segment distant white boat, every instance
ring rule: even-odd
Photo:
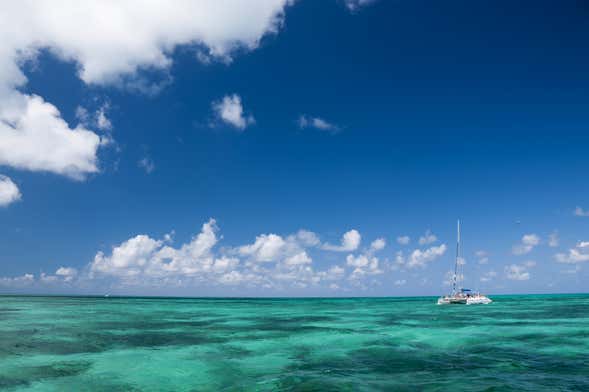
[[[491,303],[493,301],[488,297],[480,293],[464,288],[457,288],[457,278],[459,270],[463,265],[461,256],[462,252],[461,246],[460,227],[460,221],[457,222],[457,237],[456,256],[452,287],[452,293],[441,297],[437,301],[437,305],[450,305],[455,304],[464,305],[487,304]]]

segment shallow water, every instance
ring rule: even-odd
[[[30,297],[0,297],[0,389],[19,391],[73,391],[88,390],[105,391],[308,390],[359,390],[490,391],[494,390],[589,391],[589,295],[559,295],[555,296],[512,296],[494,297],[495,303],[485,306],[435,306],[435,298],[295,299],[174,299],[152,298]]]

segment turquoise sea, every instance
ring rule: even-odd
[[[90,297],[0,297],[0,389],[12,391],[192,391],[254,390],[315,391],[345,390],[352,391],[391,390],[425,391],[589,391],[589,295],[497,296],[493,304],[476,306],[437,306],[433,298],[277,299],[106,298]]]

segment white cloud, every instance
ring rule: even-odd
[[[151,158],[147,156],[145,156],[137,162],[138,167],[144,170],[146,174],[151,174],[155,169],[155,164]]]
[[[370,260],[367,255],[363,255],[355,256],[351,254],[347,256],[346,261],[347,265],[353,267],[360,267],[360,268],[368,266],[370,264]]]
[[[253,116],[245,114],[240,96],[236,94],[224,96],[220,101],[213,102],[212,107],[219,119],[232,126],[240,130],[244,130],[249,125],[255,123]]]
[[[106,115],[107,110],[109,109],[109,105],[108,104],[104,104],[97,110],[96,115],[96,124],[98,128],[98,129],[106,131],[112,130],[112,124],[110,120]]]
[[[332,251],[344,252],[355,251],[359,247],[361,240],[361,235],[357,230],[353,229],[343,234],[340,245],[333,245],[328,243],[322,244],[322,249]]]
[[[427,230],[424,235],[425,236],[421,236],[418,241],[420,245],[427,245],[433,243],[437,241],[437,236],[436,236],[429,230]]]
[[[534,247],[540,244],[540,238],[535,234],[525,234],[522,238],[520,243],[513,246],[512,251],[513,255],[523,255],[528,253],[532,251]]]
[[[96,1],[79,2],[66,0],[44,3],[23,0],[17,3],[5,3],[1,9],[4,40],[4,46],[13,56],[24,55],[16,52],[20,50],[31,56],[40,48],[48,48],[61,59],[78,62],[79,76],[84,82],[100,84],[119,82],[124,75],[131,75],[143,68],[166,69],[171,65],[170,54],[177,45],[199,45],[210,56],[222,59],[229,59],[236,48],[252,50],[258,47],[261,38],[268,33],[276,33],[282,24],[284,8],[290,2],[285,0],[262,0],[254,2],[229,1],[224,6],[213,0],[192,1],[182,0],[175,2],[173,7],[162,1],[141,2],[133,1],[108,2]]]
[[[285,265],[292,266],[304,264],[308,264],[312,263],[312,260],[307,253],[308,252],[303,251],[301,252],[286,258],[284,261]]]
[[[374,251],[378,251],[384,249],[386,245],[386,240],[383,238],[378,238],[372,242],[370,246],[370,250],[374,252]]]
[[[172,234],[165,234],[160,240],[145,234],[136,235],[112,247],[111,251],[99,251],[88,265],[79,271],[73,267],[62,266],[53,274],[42,273],[37,279],[30,278],[30,284],[49,285],[100,291],[118,289],[146,289],[156,288],[170,290],[177,288],[202,288],[228,285],[249,289],[271,290],[281,292],[286,289],[302,289],[312,286],[327,289],[332,282],[341,281],[345,284],[364,286],[363,279],[372,277],[371,284],[378,284],[374,277],[384,272],[379,259],[372,254],[384,246],[384,240],[378,239],[360,255],[349,254],[346,258],[346,263],[352,270],[346,280],[346,267],[335,264],[326,269],[316,270],[310,252],[311,248],[321,253],[319,238],[315,233],[303,229],[286,236],[275,234],[259,234],[252,243],[235,247],[218,247],[219,230],[213,218],[201,226],[200,232],[186,243],[173,246]],[[0,278],[1,286],[20,287],[24,278]],[[349,240],[342,243],[355,242]],[[353,246],[358,247],[359,242]]]
[[[548,244],[551,247],[558,247],[560,242],[558,232],[556,231],[554,231],[549,235]]]
[[[220,273],[227,272],[232,270],[238,266],[240,262],[238,258],[222,256],[222,257],[215,259],[212,268],[213,272]]]
[[[483,275],[480,279],[481,282],[488,282],[494,279],[497,275],[497,274],[495,271],[491,270],[483,274]]]
[[[487,252],[483,250],[479,250],[475,252],[475,255],[478,259],[478,264],[483,265],[488,264],[489,260],[488,256],[488,252]]]
[[[589,217],[589,211],[585,210],[582,208],[578,206],[577,206],[574,212],[575,217],[576,216],[583,217]]]
[[[406,284],[406,280],[404,279],[399,279],[401,280],[396,280],[394,281],[394,285],[398,286],[402,286]]]
[[[183,245],[178,249],[165,245],[165,241],[153,239],[146,235],[138,235],[113,248],[111,255],[107,256],[102,252],[98,252],[90,266],[90,270],[94,274],[112,275],[122,279],[132,279],[136,277],[146,277],[155,278],[164,276],[177,275],[191,276],[214,271],[216,261],[211,251],[217,241],[215,220],[211,219],[202,226],[201,232],[188,243]],[[227,260],[217,262],[218,267],[223,265]]]
[[[223,284],[230,285],[234,285],[239,284],[244,281],[244,277],[243,274],[238,271],[232,271],[226,274],[225,274],[220,277],[220,282]]]
[[[577,243],[575,247],[568,250],[568,253],[559,253],[555,255],[556,261],[560,263],[575,264],[581,263],[589,261],[589,241],[582,241]]]
[[[403,251],[397,251],[395,255],[395,264],[394,264],[397,268],[405,264],[405,259],[403,253]]]
[[[61,60],[75,63],[79,78],[89,85],[115,85],[145,92],[154,92],[168,81],[151,83],[142,77],[142,70],[160,70],[165,76],[172,63],[170,55],[178,45],[192,45],[209,57],[229,62],[236,49],[252,50],[258,47],[262,37],[269,33],[276,33],[282,25],[285,7],[292,2],[288,0],[263,0],[252,2],[230,1],[223,6],[214,0],[190,1],[177,0],[172,8],[165,1],[88,1],[58,0],[50,2],[24,1],[0,3],[0,144],[0,164],[31,171],[44,171],[81,179],[89,174],[98,172],[97,153],[100,143],[99,135],[82,125],[72,127],[63,120],[57,108],[39,96],[26,94],[21,91],[28,81],[21,68],[27,61],[34,61],[44,48]],[[98,113],[97,125],[98,129],[110,129],[110,122],[103,111]]]
[[[96,153],[100,143],[100,136],[80,125],[72,129],[61,117],[56,107],[44,101],[41,97],[34,95],[25,95],[15,92],[11,92],[9,97],[2,95],[2,88],[0,84],[0,105],[4,103],[4,107],[0,109],[0,164],[20,169],[34,171],[45,171],[67,176],[79,180],[84,179],[87,174],[98,172]]]
[[[245,265],[260,276],[268,287],[277,288],[281,287],[285,284],[300,288],[318,284],[322,279],[327,280],[334,278],[330,275],[335,271],[325,271],[315,272],[312,267],[313,260],[305,248],[317,247],[319,240],[315,233],[305,230],[300,230],[296,233],[285,237],[274,234],[264,234],[257,236],[254,243],[236,248],[231,251],[249,259]]]
[[[95,127],[101,130],[106,131],[112,131],[112,124],[111,120],[107,117],[107,113],[111,106],[107,103],[103,103],[94,113],[90,113],[85,107],[79,106],[76,108],[75,115],[79,122],[85,127]]]
[[[431,247],[425,250],[415,249],[409,256],[407,262],[407,267],[409,268],[422,267],[426,267],[427,263],[431,262],[435,260],[446,252],[447,248],[446,244],[442,244],[440,245]]]
[[[343,278],[345,274],[345,269],[337,265],[333,265],[335,266],[330,267],[327,271],[319,272],[319,276],[320,275],[322,279],[330,281],[337,280],[339,280]]]
[[[0,207],[6,206],[21,199],[22,196],[19,189],[15,183],[8,177],[0,174]]]
[[[304,129],[310,127],[317,129],[321,131],[324,131],[332,133],[337,133],[340,129],[338,126],[323,119],[319,117],[313,117],[305,115],[301,115],[298,119],[299,128]]]
[[[317,235],[313,232],[306,230],[299,230],[296,235],[296,240],[302,244],[303,246],[310,247],[316,246],[320,244],[320,241]]]
[[[351,254],[346,257],[346,264],[351,267],[355,267],[352,273],[349,278],[351,280],[357,280],[362,278],[367,275],[374,275],[383,273],[379,266],[379,260],[377,257],[371,256],[368,254],[364,254],[357,256]]]
[[[527,269],[526,265],[520,265],[512,264],[505,267],[505,272],[507,279],[512,280],[522,281],[530,279],[530,274]]]
[[[57,277],[61,277],[65,282],[69,282],[73,280],[77,275],[78,273],[77,269],[70,267],[61,267],[56,270],[55,274]]]
[[[77,270],[75,268],[69,267],[61,267],[56,270],[55,274],[59,276],[64,276],[68,277],[70,276],[74,276],[77,274]]]
[[[365,6],[367,6],[375,2],[377,0],[344,0],[344,3],[348,9],[352,12],[356,11]]]
[[[24,275],[16,277],[11,278],[5,277],[0,278],[0,287],[16,288],[27,287],[33,284],[35,281],[34,275],[30,274],[24,274]]]
[[[346,257],[346,264],[354,269],[348,279],[355,281],[364,277],[364,276],[381,274],[384,272],[380,267],[380,262],[378,258],[374,256],[374,253],[381,250],[386,246],[386,242],[384,238],[378,238],[370,244],[370,247],[361,254],[357,256],[350,254]],[[358,238],[358,245],[359,243],[359,236]]]
[[[410,242],[410,237],[405,235],[406,236],[398,236],[396,240],[398,244],[403,245],[408,245]]]
[[[243,256],[251,256],[254,261],[261,262],[276,262],[281,255],[284,247],[287,244],[281,236],[274,234],[263,234],[258,236],[253,244],[240,247],[238,252]]]
[[[139,275],[156,257],[156,253],[161,247],[162,241],[155,240],[146,235],[138,235],[117,246],[113,249],[111,256],[107,256],[102,252],[98,252],[91,265],[92,271],[108,274],[117,275],[123,274],[126,275]]]

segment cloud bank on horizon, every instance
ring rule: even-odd
[[[343,234],[339,245],[322,242],[316,233],[302,229],[286,236],[271,233],[258,235],[252,243],[233,247],[219,247],[220,235],[216,220],[211,218],[189,242],[177,246],[173,246],[173,236],[169,234],[158,240],[144,234],[134,236],[113,247],[109,253],[98,251],[92,261],[79,271],[75,267],[62,266],[52,274],[42,273],[38,276],[28,273],[22,276],[0,278],[0,286],[6,289],[49,288],[67,289],[75,291],[88,290],[95,292],[114,289],[122,292],[153,287],[181,288],[190,287],[240,287],[246,289],[258,288],[274,294],[293,289],[303,290],[311,287],[330,291],[364,287],[375,282],[370,278],[388,272],[423,267],[443,256],[446,250],[445,244],[424,249],[415,249],[406,260],[398,260],[394,263],[378,255],[387,246],[384,237],[373,240],[366,249],[360,250],[361,234],[353,229]],[[324,269],[316,269],[311,251],[316,252],[320,258],[327,253],[346,252],[345,262],[335,263]]]

